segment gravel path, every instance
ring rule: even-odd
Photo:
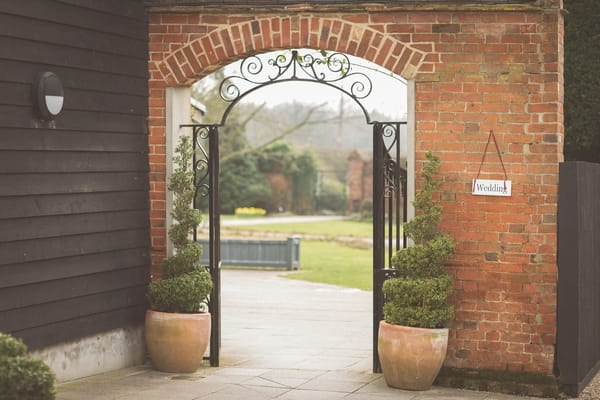
[[[600,373],[598,373],[592,380],[580,395],[576,398],[569,398],[569,400],[600,400]]]

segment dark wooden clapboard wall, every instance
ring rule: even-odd
[[[143,2],[130,0],[2,0],[0,4],[0,330],[23,338],[31,348],[39,348],[116,328],[142,323],[145,306],[145,288],[149,279],[148,174],[147,149],[147,26]],[[52,124],[39,122],[32,108],[31,87],[37,74],[45,71],[55,72],[63,82],[65,94],[64,110]]]

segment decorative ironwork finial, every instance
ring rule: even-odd
[[[219,87],[219,92],[222,99],[227,102],[234,102],[246,94],[262,86],[277,82],[294,81],[304,81],[322,83],[341,90],[356,100],[367,98],[372,90],[372,81],[366,74],[353,71],[349,57],[345,54],[336,52],[331,54],[321,51],[319,57],[312,54],[301,54],[296,50],[292,50],[290,54],[282,53],[264,62],[260,56],[249,56],[241,62],[239,75],[234,75],[224,78]]]

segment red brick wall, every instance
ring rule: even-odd
[[[291,194],[292,184],[289,178],[280,172],[267,173],[267,179],[269,182],[271,189],[271,198],[272,206],[276,208],[281,207],[285,211],[289,211],[292,207],[292,203]]]
[[[363,186],[363,179],[364,165],[365,163],[361,156],[355,150],[348,159],[347,174],[348,200],[348,213],[357,213],[361,211],[362,203],[364,199]]]
[[[348,12],[329,8],[312,13],[309,8],[296,12],[287,10],[252,12],[234,9],[204,14],[192,10],[185,13],[150,12],[150,118],[149,123],[151,220],[155,263],[165,254],[165,87],[188,85],[215,69],[232,61],[257,52],[294,47],[324,48],[360,56],[415,82],[416,168],[420,170],[426,150],[433,150],[442,160],[440,197],[445,211],[444,227],[457,241],[457,255],[447,267],[456,278],[453,298],[457,315],[452,323],[447,366],[552,372],[556,334],[556,259],[558,164],[562,159],[563,133],[562,29],[561,0],[540,0],[533,6],[438,6],[444,9],[426,11],[394,9]],[[494,129],[513,190],[512,198],[471,196],[471,181],[477,173],[488,133]],[[498,157],[491,152],[485,165],[483,178],[502,179]]]

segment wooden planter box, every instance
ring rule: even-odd
[[[231,239],[222,239],[220,243],[221,265],[238,266],[267,267],[271,268],[276,267],[291,270],[296,270],[300,269],[300,237],[290,237],[285,240]],[[202,244],[204,250],[200,260],[202,264],[209,264],[209,246],[208,239],[202,238],[196,240]]]

